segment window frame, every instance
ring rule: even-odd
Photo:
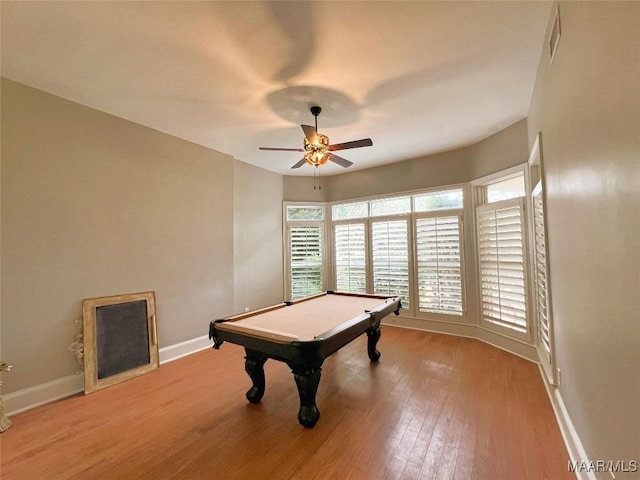
[[[542,146],[542,132],[538,132],[535,137],[529,155],[528,164],[530,196],[529,200],[531,206],[529,220],[530,261],[532,266],[530,275],[532,287],[532,316],[535,320],[535,346],[537,350],[540,363],[549,383],[557,386],[559,382],[556,365],[552,288],[550,268],[548,227],[547,214],[548,210],[545,192],[545,181]],[[545,348],[541,343],[541,339],[538,306],[537,263],[536,255],[537,251],[535,221],[534,197],[539,194],[542,208],[546,281],[546,303],[549,352],[545,352]],[[535,185],[531,186],[534,181]]]
[[[371,241],[372,222],[385,221],[406,218],[408,227],[409,285],[410,309],[401,308],[401,315],[419,319],[458,323],[468,323],[468,287],[465,248],[466,243],[464,226],[464,222],[470,202],[469,197],[468,183],[454,184],[422,189],[341,200],[327,203],[327,223],[331,226],[326,229],[330,234],[327,239],[329,250],[328,268],[331,288],[335,288],[337,281],[335,267],[335,241],[334,224],[365,223],[366,246],[367,252],[366,260],[367,292],[373,292],[373,267]],[[460,228],[459,236],[460,242],[460,259],[462,298],[462,314],[428,312],[420,312],[418,306],[417,261],[417,253],[415,238],[416,218],[435,217],[438,216],[458,216]],[[332,217],[335,205],[375,201],[392,198],[410,197],[410,212],[377,216],[371,216],[369,206],[367,216],[357,218],[334,220]],[[435,193],[444,193],[448,191],[460,191],[462,195],[462,208],[456,208],[414,212],[414,196]]]
[[[507,336],[521,340],[530,341],[532,328],[531,322],[530,309],[531,297],[529,293],[529,280],[527,234],[527,221],[524,206],[525,197],[518,197],[495,202],[483,204],[476,207],[476,241],[478,272],[479,316],[481,325],[487,328],[501,333]],[[522,276],[523,284],[522,288],[524,300],[524,314],[525,332],[520,332],[505,325],[500,325],[500,319],[491,320],[485,317],[484,313],[482,271],[482,265],[479,233],[480,225],[478,221],[478,213],[480,210],[487,211],[497,211],[509,209],[516,207],[518,211],[521,230],[520,235],[522,246]],[[500,302],[501,309],[508,305]],[[501,323],[507,323],[505,320]]]
[[[533,324],[534,318],[531,302],[533,298],[531,279],[530,214],[531,210],[530,201],[530,187],[529,170],[527,162],[481,177],[470,182],[473,192],[473,199],[472,206],[474,247],[477,288],[476,293],[476,304],[478,308],[478,321],[480,327],[515,340],[523,341],[529,344],[534,344],[534,332],[537,326]],[[506,204],[515,200],[522,203],[522,216],[521,220],[522,228],[525,308],[526,332],[523,334],[485,320],[483,311],[481,265],[478,232],[478,207],[482,206]],[[524,177],[525,192],[523,196],[494,202],[488,202],[486,186],[521,175]]]
[[[429,212],[420,212],[412,214],[413,240],[414,246],[413,257],[415,292],[413,296],[415,299],[413,303],[415,307],[414,314],[414,318],[431,319],[437,319],[447,321],[457,321],[466,317],[468,309],[467,302],[466,261],[464,249],[465,249],[464,206],[464,197],[465,193],[463,189],[463,208],[459,209],[443,210],[436,210]],[[440,217],[458,217],[459,233],[460,266],[461,288],[461,313],[433,312],[421,311],[419,307],[418,257],[417,226],[417,220],[425,218],[437,218]]]
[[[370,226],[368,220],[365,216],[364,218],[358,218],[332,221],[330,230],[331,232],[331,240],[330,244],[331,254],[331,260],[330,265],[331,271],[332,287],[337,290],[337,279],[336,256],[336,247],[335,234],[337,226],[348,225],[363,225],[365,238],[364,240],[365,256],[365,293],[371,291],[372,289],[371,281],[369,273],[370,257],[369,232]]]
[[[327,291],[327,280],[328,250],[326,221],[327,223],[327,205],[323,202],[297,202],[285,201],[283,204],[283,234],[285,255],[283,255],[284,281],[285,299],[292,300],[291,267],[291,245],[290,226],[311,227],[320,227],[321,235],[320,234],[322,253],[321,257],[322,261],[321,269],[322,273],[322,280],[321,291]],[[289,220],[287,216],[287,211],[289,206],[298,207],[320,207],[323,211],[323,220]]]
[[[402,305],[400,311],[406,315],[415,316],[414,306],[415,306],[414,286],[413,251],[412,222],[412,216],[409,212],[403,214],[391,215],[368,217],[368,223],[367,238],[369,257],[368,255],[367,276],[367,284],[372,294],[386,294],[381,292],[375,292],[374,285],[373,254],[373,223],[379,223],[401,221],[405,221],[407,226],[407,256],[408,278],[408,283],[409,309]]]

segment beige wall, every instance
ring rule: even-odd
[[[640,460],[640,90],[640,65],[638,56],[640,41],[640,3],[617,3],[566,2],[560,4],[562,35],[552,66],[545,44],[531,105],[529,120],[529,141],[541,130],[547,199],[549,247],[557,363],[562,372],[561,395],[589,459]],[[616,478],[638,478],[636,474],[627,476],[617,472]],[[609,473],[602,473],[598,478],[609,479]]]
[[[279,175],[237,160],[234,165],[234,273],[235,277],[234,290],[234,312],[242,312],[246,308],[254,309],[282,302],[284,298],[283,267],[282,211],[283,177]]]
[[[156,291],[160,347],[206,335],[210,319],[233,313],[233,161],[231,157],[7,80],[2,79],[2,304],[2,357],[15,366],[10,375],[6,375],[3,394],[41,384],[75,373],[75,362],[68,348],[74,332],[74,320],[81,317],[81,300],[85,298],[150,290]]]
[[[527,146],[527,120],[524,119],[474,145],[469,148],[471,159],[469,166],[468,179],[469,181],[480,178],[522,163],[527,162],[529,154]]]
[[[284,200],[289,201],[304,201],[323,202],[327,201],[327,179],[328,177],[322,178],[321,189],[314,189],[313,186],[314,186],[312,177],[304,176],[283,176],[283,190]]]
[[[327,197],[329,201],[334,201],[433,187],[461,183],[467,180],[470,156],[467,149],[460,149],[454,151],[367,169],[327,177]]]

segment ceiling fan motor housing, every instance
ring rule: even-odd
[[[309,163],[315,166],[323,165],[328,160],[329,144],[329,138],[326,136],[321,134],[316,135],[317,143],[310,143],[306,136],[304,139],[304,148],[306,152],[305,157]]]

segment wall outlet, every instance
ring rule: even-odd
[[[249,307],[245,307],[244,310],[245,314],[246,313],[250,311],[250,308]]]
[[[559,368],[557,368],[556,376],[557,386],[559,387],[561,384],[561,380],[562,378],[561,373],[561,369]]]

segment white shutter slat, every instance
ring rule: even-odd
[[[291,293],[292,300],[322,292],[323,286],[322,243],[322,229],[318,226],[289,226],[289,250]]]
[[[462,290],[460,234],[460,219],[457,215],[448,217],[440,217],[418,218],[415,223],[416,237],[418,296],[418,307],[420,311],[430,313],[462,314]]]
[[[335,258],[334,262],[336,277],[336,289],[340,291],[359,292],[366,292],[366,265],[365,226],[363,222],[356,224],[345,224],[335,225],[334,230],[334,252]]]
[[[374,293],[397,295],[401,297],[403,308],[409,308],[409,266],[408,243],[408,225],[406,220],[377,221],[371,224],[371,252]]]
[[[527,334],[526,303],[526,287],[525,283],[523,211],[522,204],[519,200],[479,206],[477,210],[477,225],[482,307],[484,320],[492,324],[523,334]]]
[[[534,225],[535,256],[536,286],[536,299],[539,340],[539,342],[547,356],[550,356],[551,349],[550,340],[550,321],[548,309],[548,285],[546,263],[546,243],[544,225],[544,211],[541,190],[537,194],[532,196]]]

